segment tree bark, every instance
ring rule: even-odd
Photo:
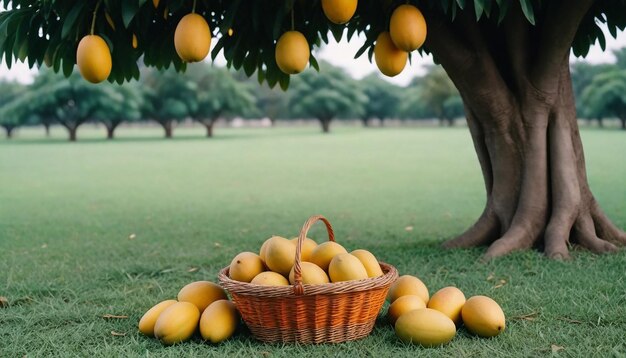
[[[369,118],[362,118],[361,120],[364,127],[369,127]]]
[[[621,128],[622,130],[626,130],[626,117],[622,117],[621,119],[620,117],[621,124]]]
[[[114,138],[114,133],[116,129],[121,123],[121,121],[113,121],[111,122],[103,122],[104,126],[105,125],[107,132],[107,139],[109,140],[113,140]]]
[[[49,122],[45,122],[43,123],[45,130],[45,135],[46,137],[50,137],[50,124]]]
[[[8,139],[12,139],[13,137],[13,132],[15,128],[16,127],[10,126],[3,126],[5,130],[6,134],[6,138]]]
[[[490,245],[483,258],[490,259],[518,250],[541,247],[549,258],[568,259],[570,243],[576,243],[596,253],[616,251],[616,244],[626,244],[626,235],[609,220],[599,207],[590,190],[586,175],[585,161],[579,132],[568,62],[569,49],[580,20],[591,4],[586,0],[569,9],[566,1],[556,4],[547,11],[565,12],[559,17],[545,17],[555,22],[531,28],[523,17],[519,4],[514,3],[499,32],[484,24],[477,24],[468,8],[452,24],[444,18],[431,17],[427,46],[446,70],[462,96],[466,110],[467,120],[484,178],[486,191],[486,204],[483,213],[474,225],[458,237],[445,243],[445,247],[452,248]]]
[[[330,124],[332,120],[330,119],[319,119],[321,124],[323,133],[329,133],[330,131]]]
[[[215,117],[208,120],[202,119],[197,120],[201,123],[201,124],[205,126],[206,130],[206,137],[208,138],[212,138],[213,136],[213,131],[214,125],[217,121],[219,117]]]
[[[604,126],[603,119],[602,117],[598,117],[598,124],[600,128],[603,128]]]
[[[453,127],[455,123],[455,119],[453,118],[446,118],[448,127]]]
[[[159,120],[157,121],[163,128],[165,133],[164,138],[169,139],[171,139],[173,136],[173,121],[171,120]]]
[[[71,126],[67,128],[69,133],[69,141],[74,142],[77,140],[77,126]]]

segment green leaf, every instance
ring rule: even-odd
[[[531,0],[520,0],[521,7],[523,12],[525,16],[532,25],[535,25],[535,21],[534,12]]]
[[[465,7],[465,0],[456,0],[457,3],[460,9],[461,7],[462,11]]]
[[[310,64],[310,66],[314,68],[318,73],[320,70],[319,64],[315,56],[311,55],[309,60]]]
[[[475,0],[474,3],[475,12],[476,20],[480,20],[481,17],[484,11],[484,4],[485,0]]]
[[[135,16],[139,8],[139,4],[137,0],[126,0],[122,1],[122,17],[125,28],[128,28],[129,25]]]
[[[61,36],[64,39],[66,39],[72,30],[73,30],[77,20],[82,11],[85,6],[86,2],[81,1],[74,5],[63,21],[63,26]]]
[[[279,84],[282,90],[285,91],[288,89],[290,81],[290,76],[286,74],[282,74],[282,72],[279,78]]]

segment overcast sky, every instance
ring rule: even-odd
[[[316,57],[327,61],[335,65],[343,68],[355,78],[361,78],[372,72],[378,72],[375,64],[369,62],[366,54],[355,60],[354,55],[364,42],[364,36],[353,37],[352,41],[349,43],[344,40],[339,43],[335,42],[330,35],[331,42],[320,49],[315,49]],[[612,38],[609,33],[605,31],[607,42],[607,51],[603,52],[597,44],[593,46],[586,60],[593,63],[613,62],[615,60],[611,52],[612,49],[626,47],[626,35],[622,32],[618,33],[617,39]],[[424,73],[424,65],[433,64],[431,56],[422,58],[417,52],[413,52],[412,63],[406,67],[401,74],[393,78],[383,77],[391,82],[401,85],[407,85],[411,78]],[[37,70],[29,70],[27,65],[20,63],[14,64],[11,70],[7,69],[3,58],[0,65],[0,78],[13,79],[26,83],[31,81]],[[216,61],[216,65],[224,65],[225,61],[221,55]],[[571,61],[576,61],[575,57],[571,54]],[[213,41],[213,46],[218,41]]]

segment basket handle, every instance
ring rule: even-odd
[[[309,218],[304,224],[299,234],[297,243],[296,248],[296,254],[294,268],[294,293],[297,295],[304,295],[304,289],[302,284],[301,263],[301,255],[302,247],[303,243],[307,236],[309,229],[318,221],[322,221],[325,225],[328,233],[328,237],[329,241],[335,241],[333,228],[328,220],[324,216],[320,215],[314,215]]]

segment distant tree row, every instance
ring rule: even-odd
[[[616,118],[620,120],[622,129],[626,130],[626,47],[613,52],[617,62],[610,64],[590,64],[586,62],[579,62],[572,65],[572,83],[575,97],[577,98],[576,107],[579,117],[598,121],[599,126],[603,126],[603,120],[606,118]]]
[[[353,79],[343,70],[322,62],[320,73],[310,69],[291,79],[290,89],[286,92],[262,85],[242,74],[207,64],[190,65],[185,73],[177,73],[172,69],[160,71],[143,67],[140,81],[128,83],[122,86],[108,83],[93,85],[86,82],[76,73],[68,78],[45,69],[41,70],[33,83],[28,86],[0,81],[0,123],[9,139],[19,126],[43,125],[48,135],[50,126],[56,123],[66,128],[71,141],[75,140],[78,127],[85,122],[100,122],[106,127],[108,139],[113,139],[116,128],[122,123],[148,120],[156,122],[163,128],[166,138],[171,138],[176,123],[190,118],[204,126],[208,137],[213,136],[214,125],[221,118],[267,118],[273,123],[278,119],[317,119],[324,133],[329,132],[332,121],[339,119],[359,119],[367,127],[375,120],[382,126],[388,118],[409,119],[438,119],[441,125],[453,125],[456,119],[464,116],[463,102],[453,83],[440,66],[427,67],[425,74],[414,78],[407,87],[400,87],[390,83],[373,74],[359,80]],[[577,109],[580,117],[598,120],[601,126],[603,118],[619,118],[626,129],[626,48],[615,52],[617,63],[594,65],[584,62],[575,63],[572,68],[573,89],[577,100]]]

